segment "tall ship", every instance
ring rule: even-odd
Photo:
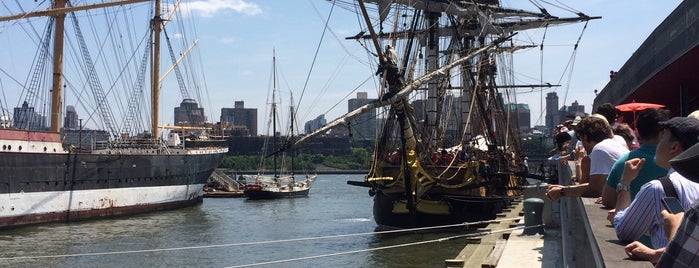
[[[515,111],[506,109],[506,104],[515,102],[515,90],[520,87],[543,88],[551,84],[516,85],[512,67],[513,53],[518,50],[540,47],[532,42],[522,46],[514,36],[523,31],[547,28],[562,24],[583,23],[599,17],[590,17],[581,12],[572,12],[569,18],[553,16],[543,6],[537,11],[528,11],[500,6],[500,1],[407,1],[360,0],[351,2],[335,0],[333,8],[341,8],[355,13],[360,24],[357,35],[345,38],[361,45],[374,60],[371,71],[378,81],[377,99],[346,114],[289,145],[293,147],[337,127],[347,126],[351,129],[359,115],[375,110],[378,115],[376,145],[365,181],[348,181],[352,185],[366,187],[373,200],[373,215],[378,226],[404,228],[457,224],[492,219],[516,197],[521,195],[521,187],[531,175],[525,166]]]
[[[75,7],[68,0],[55,0],[26,3],[7,3],[5,10],[18,12],[0,17],[0,35],[7,38],[8,34],[26,33],[30,38],[4,50],[14,53],[26,52],[28,48],[22,45],[37,44],[34,58],[27,57],[23,62],[32,62],[23,84],[20,78],[11,77],[17,84],[22,106],[9,113],[7,96],[3,96],[0,143],[0,228],[55,221],[68,221],[170,209],[193,205],[202,202],[204,184],[221,161],[227,150],[201,141],[195,145],[181,138],[184,132],[196,127],[180,127],[167,132],[167,128],[158,125],[161,81],[168,73],[175,72],[183,99],[188,99],[185,75],[180,69],[187,56],[175,55],[165,25],[177,17],[178,2],[163,7],[159,1],[134,0],[98,2]],[[91,114],[84,123],[106,131],[108,138],[100,142],[96,140],[67,144],[66,127],[60,124],[67,99]],[[172,66],[166,73],[161,71],[161,42],[166,40]],[[88,136],[82,122],[72,133]],[[144,23],[142,31],[134,31],[139,21]],[[44,114],[49,117],[50,124],[45,127]],[[122,21],[128,22],[126,26],[116,25]],[[77,97],[68,97],[70,93],[76,93]],[[10,76],[5,68],[2,75]],[[150,98],[145,96],[149,86]],[[119,111],[122,122],[117,121]],[[90,50],[90,44],[98,47]]]

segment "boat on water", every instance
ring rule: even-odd
[[[5,10],[16,10],[20,13],[0,16],[1,35],[12,33],[30,33],[38,48],[25,83],[17,87],[23,106],[11,114],[7,113],[8,107],[2,107],[4,121],[0,129],[0,228],[56,221],[69,221],[146,212],[184,207],[202,202],[204,184],[221,161],[228,149],[214,146],[206,142],[191,144],[175,130],[166,133],[165,128],[158,125],[159,97],[163,75],[160,68],[160,46],[165,24],[176,13],[177,5],[169,6],[171,13],[164,18],[160,1],[131,0],[127,1],[103,1],[76,7],[66,0],[56,0],[17,4],[17,9],[13,9],[10,3]],[[110,135],[106,141],[71,144],[64,143],[66,137],[62,125],[63,103],[68,100],[68,93],[79,93],[76,107],[82,107],[93,115],[84,122],[106,129]],[[143,29],[137,39],[126,38],[132,29],[119,28],[115,23],[124,19],[133,27],[133,14],[145,14]],[[150,111],[143,113],[141,101],[145,86],[150,85]],[[169,44],[174,72],[182,79],[178,66],[182,59],[176,61]],[[106,29],[91,31],[99,36],[90,38],[81,30],[101,26]],[[148,9],[142,13],[123,6],[141,2],[138,8]],[[115,110],[122,112],[123,122],[116,122]],[[184,98],[188,100],[186,85],[179,85]],[[102,44],[97,50],[89,50],[87,44]],[[47,129],[42,119],[46,116],[50,117],[50,124]],[[110,55],[104,49],[109,47],[118,49]],[[119,67],[106,67],[106,64],[126,63]],[[15,53],[25,52],[25,48],[14,47]],[[45,30],[24,32],[25,27]],[[83,128],[82,121],[79,130],[72,132],[82,134]],[[48,112],[38,108],[44,106],[51,107]],[[106,16],[105,21],[98,21],[97,16]],[[11,76],[14,82],[23,80]],[[128,91],[116,92],[126,87]],[[3,69],[3,75],[11,75]],[[91,92],[92,98],[85,97]]]
[[[301,180],[294,173],[294,159],[295,153],[293,150],[287,151],[280,148],[282,143],[279,142],[280,137],[277,131],[278,119],[277,113],[278,95],[276,72],[276,54],[273,58],[273,70],[270,118],[268,129],[272,131],[272,135],[266,135],[273,140],[266,139],[265,144],[262,149],[262,153],[260,162],[258,169],[258,174],[250,175],[242,175],[246,182],[244,189],[244,195],[249,199],[269,199],[303,197],[307,197],[311,188],[311,186],[317,175],[306,174]],[[287,140],[293,140],[295,136],[294,126],[295,114],[294,105],[291,105],[289,111],[289,126]],[[272,174],[266,174],[268,165],[271,165],[272,170]],[[293,96],[290,101],[293,103]],[[269,157],[272,160],[270,164]]]
[[[543,8],[535,12],[503,7],[496,1],[388,1],[361,0],[354,2],[332,2],[338,6],[356,13],[361,24],[359,34],[345,39],[360,43],[375,60],[372,70],[378,78],[378,99],[348,113],[296,141],[291,147],[339,126],[349,125],[350,130],[355,117],[378,108],[380,129],[369,170],[364,181],[347,181],[351,185],[367,187],[372,198],[374,219],[379,226],[403,228],[457,224],[492,219],[515,198],[520,196],[522,186],[530,176],[524,166],[516,117],[509,114],[505,101],[513,102],[514,89],[512,71],[509,65],[513,51],[539,46],[532,44],[520,47],[512,37],[520,31],[562,24],[585,22],[596,18],[578,12],[567,18],[552,16]],[[529,87],[543,88],[548,85],[525,85]]]

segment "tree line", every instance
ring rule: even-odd
[[[316,166],[320,165],[336,169],[345,170],[367,170],[372,156],[365,148],[351,148],[351,154],[343,156],[316,154],[299,154],[294,157],[293,162],[293,169],[297,170],[316,171]],[[259,170],[261,161],[264,161],[264,166],[265,170],[269,171],[274,169],[272,156],[263,157],[265,156],[239,155],[241,156],[225,156],[220,167],[223,168],[244,171]],[[287,167],[291,166],[291,160],[289,155],[284,156],[278,155],[276,165],[278,170],[282,170],[282,166]]]

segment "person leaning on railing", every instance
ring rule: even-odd
[[[575,134],[582,144],[590,159],[589,182],[571,186],[555,185],[550,185],[547,190],[546,194],[553,202],[565,196],[585,196],[600,197],[603,186],[607,176],[616,160],[620,157],[628,152],[627,147],[614,139],[611,127],[607,121],[601,115],[593,115],[583,119],[576,125]],[[584,178],[583,172],[578,177],[579,178]],[[585,169],[581,164],[581,173]]]

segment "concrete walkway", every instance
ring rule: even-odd
[[[526,236],[522,234],[523,230],[519,230],[512,232],[507,242],[501,258],[498,263],[497,267],[549,267],[553,268],[558,267],[562,267],[560,229],[556,228],[550,228],[545,230],[545,235],[532,235]]]

